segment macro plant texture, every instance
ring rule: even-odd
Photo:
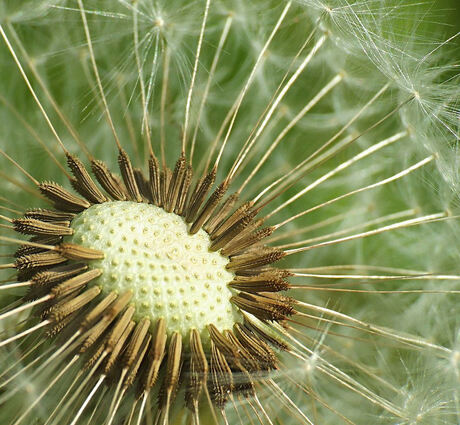
[[[55,0],[23,1],[7,0],[0,2],[0,244],[0,423],[11,425],[186,425],[460,424],[460,253],[458,148],[460,110],[458,29],[454,10],[446,2],[279,0]]]

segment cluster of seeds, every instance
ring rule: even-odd
[[[209,237],[202,229],[194,235],[187,234],[187,227],[181,218],[153,205],[142,203],[116,201],[92,206],[73,220],[71,225],[75,233],[68,239],[89,248],[101,250],[105,255],[103,259],[92,262],[91,267],[104,271],[97,281],[104,294],[114,291],[121,293],[132,290],[136,306],[135,320],[139,320],[144,317],[165,317],[169,336],[174,331],[179,331],[184,337],[193,327],[201,333],[207,323],[215,323],[220,330],[231,328],[235,320],[230,299],[232,294],[226,284],[233,279],[233,274],[224,269],[228,261],[217,252],[209,252]]]
[[[54,210],[36,209],[13,221],[16,231],[33,237],[16,252],[16,262],[10,266],[17,269],[19,282],[30,282],[30,290],[23,299],[23,308],[34,307],[48,336],[58,340],[57,351],[72,363],[81,358],[99,379],[98,384],[116,385],[116,392],[110,413],[113,420],[126,392],[131,391],[144,402],[154,388],[158,391],[157,418],[166,421],[170,407],[180,386],[185,390],[185,404],[196,414],[204,390],[215,406],[222,410],[229,399],[255,396],[255,386],[270,380],[269,372],[277,369],[277,351],[289,348],[270,331],[271,322],[282,323],[295,312],[293,299],[279,293],[287,289],[289,272],[271,266],[282,257],[283,252],[264,245],[262,241],[273,232],[273,227],[262,228],[263,220],[256,217],[260,210],[251,203],[238,204],[238,196],[234,194],[225,197],[229,183],[225,180],[212,191],[216,176],[215,169],[193,182],[192,169],[182,154],[172,171],[166,167],[162,168],[154,155],[150,156],[148,177],[133,167],[126,152],[120,149],[118,161],[122,178],[111,172],[103,162],[92,159],[91,166],[99,187],[78,158],[67,152],[67,161],[72,174],[71,184],[81,197],[75,195],[55,183],[39,183],[40,192],[54,204]]]

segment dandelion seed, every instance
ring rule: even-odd
[[[383,423],[453,423],[457,416],[458,349],[443,332],[420,331],[411,322],[438,320],[436,308],[450,306],[449,317],[456,317],[459,269],[443,265],[443,252],[434,254],[433,227],[443,236],[458,233],[456,207],[418,199],[416,205],[390,191],[404,182],[420,187],[420,173],[440,167],[446,181],[444,147],[419,153],[410,143],[419,132],[408,124],[413,110],[423,110],[430,119],[436,103],[404,80],[382,48],[395,48],[364,17],[384,18],[393,8],[379,1],[325,6],[321,1],[303,1],[313,16],[305,16],[304,7],[289,1],[267,6],[262,19],[254,19],[259,5],[205,0],[198,2],[78,2],[43,2],[31,21],[49,27],[70,20],[69,41],[53,37],[53,51],[73,59],[62,66],[75,74],[72,84],[95,97],[84,106],[85,119],[73,117],[61,92],[45,75],[49,65],[37,65],[21,32],[21,15],[0,22],[0,32],[16,84],[32,102],[39,117],[22,115],[14,98],[0,97],[27,135],[43,149],[60,174],[22,164],[9,145],[0,151],[7,167],[2,174],[16,192],[33,193],[37,198],[18,203],[1,196],[1,237],[7,257],[0,270],[8,274],[0,285],[4,308],[0,312],[0,417],[7,424],[130,424],[145,425],[258,423],[262,424]],[[412,370],[404,372],[412,355],[455,377],[431,398],[423,391],[412,391]],[[366,57],[383,68],[372,77],[359,75],[347,59]],[[433,128],[448,140],[455,131],[446,112]],[[419,70],[429,63],[430,52],[417,60]],[[40,135],[42,127],[52,134],[53,142]],[[440,298],[432,306],[434,314],[425,314],[425,306]],[[110,43],[125,47],[121,57]],[[355,44],[339,38],[352,33]],[[99,27],[116,25],[113,34]],[[330,67],[328,55],[341,62]],[[70,39],[80,39],[75,50]]]

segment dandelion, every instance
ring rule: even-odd
[[[5,248],[2,264],[0,327],[0,416],[5,424],[262,424],[387,423],[410,424],[453,424],[459,421],[458,274],[455,149],[458,138],[458,96],[453,69],[435,56],[450,45],[402,46],[405,33],[388,32],[388,23],[425,9],[420,4],[394,6],[384,1],[324,3],[319,1],[283,2],[168,1],[96,2],[80,0],[3,5],[0,29],[7,78],[1,85],[2,120],[5,124],[2,154],[1,241]]]

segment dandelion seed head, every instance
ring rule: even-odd
[[[104,258],[91,263],[91,269],[100,269],[103,274],[91,284],[101,286],[103,294],[108,295],[112,291],[119,293],[133,291],[132,302],[137,310],[133,318],[138,321],[147,316],[154,324],[161,316],[166,320],[168,336],[175,332],[180,332],[185,340],[192,329],[197,329],[203,336],[208,335],[205,331],[207,324],[213,324],[221,331],[232,328],[238,316],[230,301],[232,294],[227,285],[233,278],[233,274],[226,270],[228,260],[217,252],[210,251],[211,242],[208,234],[201,230],[194,235],[190,235],[183,218],[153,205],[141,204],[130,202],[110,202],[89,208],[73,220],[72,225],[74,233],[68,240],[86,247],[98,250],[104,253]],[[209,339],[202,342],[209,346]]]
[[[20,16],[4,29],[66,149],[80,158],[89,171],[94,157],[105,161],[119,192],[79,203],[84,210],[63,220],[65,239],[51,242],[44,234],[39,241],[52,248],[42,260],[67,261],[64,266],[51,267],[72,288],[65,272],[78,270],[78,279],[93,277],[83,288],[32,308],[31,303],[61,293],[56,284],[32,287],[25,253],[39,248],[18,235],[19,251],[1,267],[12,265],[19,272],[0,288],[7,309],[0,312],[2,334],[0,360],[9,366],[0,373],[0,413],[23,425],[36,418],[41,423],[104,423],[152,424],[323,423],[450,425],[455,417],[453,395],[458,392],[448,375],[458,380],[457,349],[450,339],[458,309],[458,227],[456,193],[442,179],[455,183],[454,174],[445,158],[454,151],[453,117],[459,108],[454,86],[436,66],[436,54],[423,57],[437,45],[421,52],[432,40],[404,27],[420,3],[380,0],[212,1],[204,27],[206,0],[82,1],[82,12],[75,1],[57,2],[30,25]],[[88,195],[74,179],[58,152],[56,167],[37,145],[28,123],[53,153],[48,129],[6,48],[0,52],[6,71],[0,92],[14,109],[0,108],[6,150],[38,181],[53,179],[76,197]],[[229,191],[219,202],[210,221],[189,231],[200,209],[189,222],[185,213],[168,212],[163,208],[188,210],[201,178],[212,168],[240,93],[254,71],[217,168],[216,180],[203,202],[238,163]],[[263,191],[261,217],[247,230],[273,232],[265,245],[251,233],[228,243],[224,238],[238,236],[236,229],[220,238],[215,224]],[[2,156],[7,192],[19,217],[31,206],[29,179]],[[135,176],[115,165],[111,126],[106,125],[101,93],[105,94],[115,129],[135,168]],[[186,127],[185,153],[194,175],[190,182],[173,169]],[[69,134],[52,103],[53,99],[77,132],[77,140]],[[61,242],[88,256],[81,264],[60,255],[70,255]],[[165,207],[165,201],[186,186],[184,204]],[[257,254],[284,254],[297,248],[301,250],[275,264]],[[319,42],[323,43],[292,85],[288,82]],[[58,352],[75,332],[82,337],[48,364],[49,355]],[[18,230],[8,220],[17,213],[0,210],[7,232]],[[95,322],[87,318],[103,303],[110,303]],[[161,165],[152,172],[149,151],[150,145]],[[26,2],[11,2],[13,10],[33,11]],[[385,144],[367,157],[357,158],[395,136],[398,143]],[[86,37],[80,15],[86,15],[90,37]],[[173,173],[180,184],[166,191]],[[196,56],[202,27],[204,36],[200,57]],[[100,174],[90,173],[97,188],[101,187]],[[183,121],[190,92],[188,127]],[[387,185],[381,182],[398,172],[402,174]],[[113,343],[118,338],[122,354],[118,358]],[[413,358],[433,358],[421,367]],[[283,202],[311,190],[288,206]],[[267,39],[280,19],[280,25],[269,44]],[[188,156],[192,138],[196,143],[194,156]],[[32,268],[41,277],[39,257]],[[259,169],[262,158],[273,148],[273,152]],[[425,373],[432,366],[443,376]],[[12,257],[10,240],[3,252]],[[45,232],[51,229],[45,222],[37,224]],[[220,207],[238,197],[228,210]],[[145,382],[147,368],[155,379]],[[68,366],[76,351],[82,356]],[[255,241],[248,251],[238,249]],[[96,80],[97,69],[101,78],[101,90]],[[132,192],[135,181],[141,194]],[[91,38],[94,54],[88,50]]]

